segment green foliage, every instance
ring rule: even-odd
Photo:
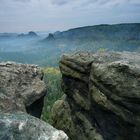
[[[107,51],[103,48],[99,48],[98,52],[100,56],[105,55],[103,54]]]
[[[61,74],[59,69],[58,68],[48,67],[49,68],[45,68],[44,71],[44,80],[47,86],[47,96],[45,98],[44,102],[44,106],[42,114],[42,119],[47,122],[49,121],[50,117],[50,112],[53,105],[55,101],[56,101],[62,97],[63,93],[61,87]]]

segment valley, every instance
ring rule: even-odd
[[[8,60],[24,63],[35,64],[44,67],[48,66],[53,67],[57,67],[61,56],[66,53],[73,53],[79,51],[100,52],[100,51],[104,52],[113,51],[120,51],[140,52],[140,24],[138,23],[134,23],[130,24],[123,24],[105,25],[101,25],[82,27],[60,32],[60,31],[55,32],[50,34],[46,34],[46,38],[45,35],[38,35],[35,33],[30,32],[26,34],[0,34],[0,61],[10,61]]]

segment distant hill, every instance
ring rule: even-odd
[[[35,32],[31,31],[29,32],[27,33],[29,34],[26,34],[22,33],[17,36],[19,37],[28,37],[26,38],[31,37],[38,37],[38,36]]]
[[[37,35],[38,34],[32,31],[28,32],[27,34],[23,33],[20,34],[16,33],[0,33],[0,39],[9,39],[14,38],[12,39],[16,38],[15,39],[19,37],[23,38],[21,37],[28,38],[40,37]]]
[[[57,45],[58,46],[62,46],[69,47],[74,50],[91,50],[95,51],[99,49],[99,48],[103,48],[107,50],[123,51],[124,50],[129,51],[133,51],[138,50],[136,49],[140,47],[140,23],[130,23],[128,24],[122,24],[108,25],[104,24],[100,25],[90,26],[76,28],[61,32],[58,31],[50,35],[54,37],[53,38],[52,42],[53,46]],[[48,40],[49,36],[41,41],[46,45],[48,44],[50,45],[51,44],[49,38]]]
[[[58,31],[54,33],[54,38],[57,39],[71,39],[75,40],[76,39],[80,39],[91,38],[95,40],[110,39],[114,40],[115,39],[135,40],[136,40],[140,39],[140,23],[131,23],[129,24],[122,24],[110,25],[104,24],[100,25],[90,26],[76,28],[61,32]]]
[[[17,37],[18,34],[16,33],[0,33],[0,39],[8,38],[12,38]]]

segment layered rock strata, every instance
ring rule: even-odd
[[[64,55],[60,62],[60,67],[62,74],[62,87],[66,97],[62,100],[57,101],[54,105],[52,110],[52,114],[53,124],[55,127],[63,130],[67,133],[71,140],[139,140],[140,136],[140,54],[136,53],[122,52],[114,52],[110,53],[78,53],[70,55]]]

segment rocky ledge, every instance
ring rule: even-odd
[[[63,56],[60,62],[60,67],[62,74],[62,87],[65,94],[64,98],[56,102],[53,107],[52,112],[52,116],[53,124],[56,128],[64,130],[67,133],[71,140],[139,140],[140,136],[140,54],[136,53],[122,52],[114,52],[110,53],[100,53],[96,54],[88,53],[78,53],[71,55],[67,55]]]
[[[57,130],[48,124],[38,119],[41,115],[43,104],[43,100],[46,93],[46,87],[44,82],[43,81],[43,74],[42,70],[38,67],[34,65],[29,65],[19,64],[12,62],[8,62],[4,63],[0,63],[0,140],[66,140],[68,139],[66,134],[62,131]]]

